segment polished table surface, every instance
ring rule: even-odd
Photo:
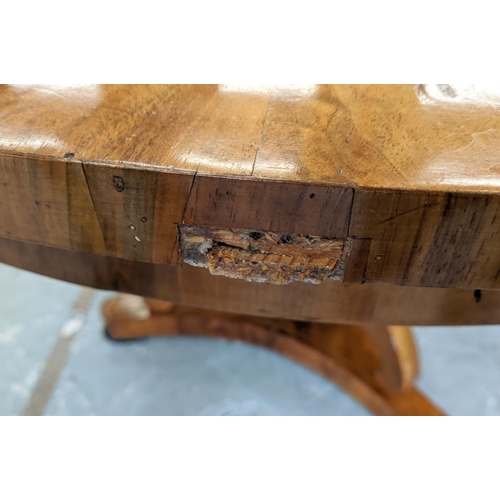
[[[311,237],[338,242],[337,269],[334,278],[353,285],[366,283],[448,288],[491,289],[500,287],[500,91],[497,87],[454,85],[306,85],[284,86],[194,85],[58,85],[1,85],[0,90],[0,238],[158,265],[184,265],[180,235],[184,226],[246,231],[246,235],[261,231],[273,238]]]
[[[235,176],[351,187],[463,192],[494,192],[500,190],[500,86],[447,85],[81,85],[1,85],[0,90],[0,150],[61,158],[70,155],[79,160],[144,167],[148,166],[208,175]]]

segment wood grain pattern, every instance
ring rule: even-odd
[[[177,226],[181,221],[193,180],[193,175],[180,174],[167,178],[156,171],[121,167],[106,168],[100,165],[70,161],[45,160],[18,156],[0,155],[0,236],[49,245],[70,250],[94,252],[128,259],[173,264],[180,264]]]
[[[440,195],[412,192],[386,193],[358,191],[353,206],[349,236],[372,239],[366,270],[366,282],[419,286],[469,288],[498,288],[500,275],[500,254],[497,250],[500,239],[500,199],[483,195]]]
[[[294,233],[308,235],[320,235],[324,237],[339,238],[346,237],[348,233],[350,213],[352,202],[353,191],[326,187],[274,182],[264,183],[260,181],[242,180],[197,176],[194,181],[192,192],[188,202],[184,219],[186,224],[233,228],[251,228],[257,230]]]
[[[180,260],[179,255],[177,226],[182,218],[192,184],[192,175],[177,175],[167,178],[159,172],[119,167],[108,169],[87,163],[84,168],[89,190],[106,245],[106,254],[136,260],[177,264]]]
[[[354,238],[356,250],[346,265],[345,282],[474,289],[500,288],[500,255],[496,249],[500,234],[500,89],[481,86],[410,85],[310,85],[306,86],[166,85],[86,85],[80,86],[0,85],[0,236],[66,249],[152,263],[180,265],[178,225],[182,223],[234,229],[239,228],[335,238]]]
[[[55,278],[92,287],[166,300],[176,303],[218,311],[267,317],[279,317],[293,320],[333,323],[388,325],[455,325],[500,324],[500,291],[490,290],[470,290],[406,287],[367,284],[363,285],[347,284],[328,280],[314,286],[302,283],[294,283],[284,286],[278,286],[261,283],[253,283],[211,275],[206,269],[189,266],[178,267],[125,260],[89,253],[62,250],[47,246],[0,238],[0,261],[30,271]]]
[[[438,85],[88,85],[0,85],[0,150],[61,158],[70,153],[78,160],[155,166],[223,176],[235,175],[298,182],[322,182],[341,186],[439,191],[494,192],[500,185],[498,139],[500,135],[500,88],[492,86],[451,86],[451,91]]]

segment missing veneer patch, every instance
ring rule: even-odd
[[[182,259],[185,263],[195,266],[208,268],[211,274],[246,280],[253,282],[262,282],[276,284],[286,284],[295,281],[317,284],[326,279],[341,280],[344,274],[345,260],[349,254],[352,239],[332,239],[323,237],[241,229],[227,229],[188,225],[180,225]]]

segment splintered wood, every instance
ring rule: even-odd
[[[344,274],[345,260],[349,253],[351,245],[351,239],[333,239],[316,236],[291,234],[241,229],[225,229],[191,225],[179,225],[181,240],[181,250],[183,262],[195,266],[208,268],[211,274],[246,280],[252,282],[263,282],[283,285],[295,281],[317,284],[326,279],[341,280]]]

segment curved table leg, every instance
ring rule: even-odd
[[[441,415],[442,411],[415,389],[413,382],[418,373],[418,360],[411,330],[406,327],[383,327],[351,325],[333,325],[264,318],[215,312],[182,306],[176,306],[167,302],[126,295],[108,300],[103,307],[109,337],[118,340],[133,339],[164,335],[188,335],[221,338],[244,341],[272,349],[320,373],[349,393],[372,412],[379,415]]]

